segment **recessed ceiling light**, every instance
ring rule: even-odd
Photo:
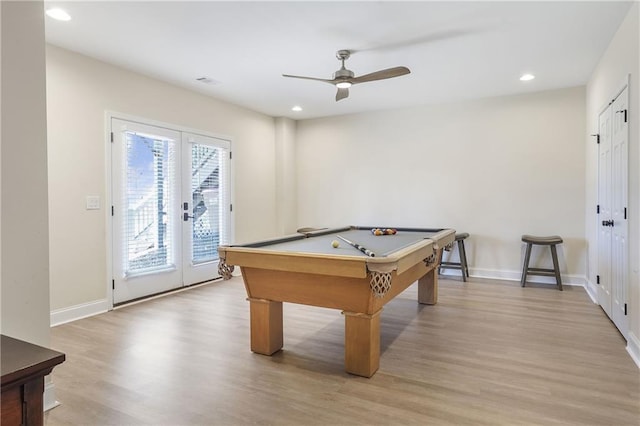
[[[534,79],[535,77],[534,75],[530,74],[525,74],[520,77],[521,82],[522,81],[529,81]]]
[[[291,110],[297,112],[302,111],[302,107],[297,105],[291,108]]]
[[[70,16],[67,12],[62,9],[58,8],[53,8],[46,10],[46,14],[50,17],[57,20],[62,21],[67,21],[72,20]]]

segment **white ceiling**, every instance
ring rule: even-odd
[[[46,18],[46,36],[49,43],[276,117],[281,116],[299,119],[522,93],[584,85],[630,7],[631,2],[390,2],[291,2],[185,2],[45,1],[45,7],[62,6],[73,18],[67,23]],[[326,83],[284,78],[281,74],[303,75],[330,79],[340,65],[334,54],[341,48],[356,51],[346,64],[357,76],[396,66],[407,66],[412,71],[408,76],[356,85],[351,88],[349,98],[335,102],[335,87]],[[525,71],[537,75],[534,81],[522,82],[518,79]],[[215,84],[204,84],[196,81],[200,76],[215,79]],[[302,105],[303,112],[291,112],[292,105]]]

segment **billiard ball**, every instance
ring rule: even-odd
[[[333,240],[331,243],[332,247],[334,248],[338,248],[339,246],[339,242],[337,240]]]

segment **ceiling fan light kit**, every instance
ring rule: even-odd
[[[298,78],[319,81],[334,84],[337,88],[336,101],[349,97],[349,87],[355,84],[385,79],[397,77],[404,75],[409,74],[410,70],[406,67],[401,66],[382,70],[356,77],[353,71],[345,68],[345,60],[349,59],[351,52],[348,50],[339,50],[336,54],[337,59],[341,61],[341,68],[333,74],[333,79],[327,79],[283,74],[283,77]]]

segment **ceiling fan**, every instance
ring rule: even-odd
[[[333,74],[333,79],[326,79],[311,77],[299,76],[283,74],[283,77],[287,77],[304,79],[320,81],[333,84],[337,87],[336,101],[349,97],[349,87],[354,84],[386,79],[405,75],[411,73],[408,68],[401,66],[382,70],[356,77],[353,71],[345,68],[345,62],[351,55],[351,51],[347,50],[339,50],[336,54],[337,59],[342,61],[342,67]]]

